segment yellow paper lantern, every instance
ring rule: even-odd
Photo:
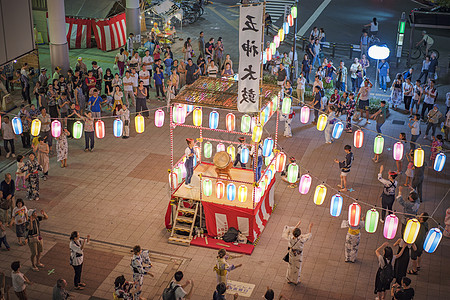
[[[238,189],[238,198],[239,202],[246,202],[247,198],[248,191],[247,186],[243,185],[240,185]]]
[[[424,150],[421,148],[416,148],[414,152],[414,163],[415,167],[422,167],[424,162]]]
[[[233,145],[229,145],[227,148],[227,152],[231,157],[232,161],[234,161],[236,156],[236,154],[235,147]]]
[[[414,243],[416,239],[420,229],[420,223],[417,219],[413,218],[413,219],[408,220],[404,231],[403,238],[406,243],[410,244]]]
[[[326,195],[327,189],[325,185],[318,185],[316,188],[314,196],[314,202],[316,205],[320,205],[323,204],[324,200]]]
[[[193,114],[193,124],[196,126],[202,126],[202,108],[198,107],[194,109]]]
[[[261,138],[263,130],[263,126],[259,123],[258,124],[257,123],[253,129],[252,138],[253,142],[257,143],[258,142],[262,139]]]
[[[137,115],[135,118],[135,124],[136,132],[140,134],[141,133],[143,133],[145,129],[145,125],[144,118],[142,115]]]
[[[32,121],[31,128],[31,135],[36,136],[38,136],[40,132],[41,126],[41,121],[39,119],[35,119]]]
[[[327,115],[325,114],[321,114],[318,119],[317,126],[317,130],[322,131],[324,130],[327,124]]]

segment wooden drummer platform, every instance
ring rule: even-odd
[[[198,175],[202,174],[207,176],[216,177],[215,168],[214,164],[202,163],[195,168],[191,183],[194,188],[190,189],[186,187],[184,183],[178,187],[178,188],[172,196],[199,201],[208,202],[224,205],[244,208],[253,209],[253,204],[251,192],[249,192],[248,197],[246,202],[239,202],[236,194],[236,198],[233,202],[228,200],[226,194],[220,199],[216,197],[215,188],[213,189],[213,193],[208,197],[203,194],[200,200],[200,179]],[[231,168],[230,172],[233,180],[250,182],[254,181],[252,169]],[[253,191],[252,190],[252,184],[242,184],[247,186],[248,191]],[[214,186],[218,180],[212,180]],[[226,186],[227,183],[225,179],[223,182]],[[241,184],[236,184],[237,188]]]

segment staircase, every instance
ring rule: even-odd
[[[188,246],[190,245],[190,242],[194,233],[194,227],[200,201],[199,203],[197,200],[192,208],[187,208],[183,206],[186,201],[180,199],[178,202],[177,209],[171,234],[168,241],[170,243]]]

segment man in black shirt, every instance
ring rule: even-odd
[[[281,62],[279,65],[279,68],[277,72],[277,84],[283,88],[287,77],[287,74],[286,69],[285,69],[283,64]]]
[[[12,210],[14,199],[15,189],[15,185],[14,180],[12,180],[10,172],[5,174],[5,178],[6,179],[1,182],[1,188],[2,196],[0,201],[4,202],[9,204],[9,208],[5,210],[5,223],[9,222],[9,219],[13,218],[12,217]],[[9,214],[8,212],[9,209]]]
[[[213,58],[214,56],[213,57],[214,45],[214,38],[210,38],[209,43],[208,41],[205,45],[205,51],[206,57],[210,57]]]
[[[156,73],[156,68],[159,67],[160,71],[163,72],[163,69],[165,68],[163,68],[161,59],[158,59],[154,62],[153,67],[153,73]]]
[[[347,191],[347,176],[350,171],[351,166],[354,159],[351,146],[349,145],[345,145],[344,148],[345,153],[346,151],[346,156],[344,161],[340,161],[336,159],[334,161],[339,164],[339,168],[341,169],[340,179],[341,183],[337,186],[341,189],[339,191],[344,192],[342,191]]]
[[[319,111],[321,107],[321,100],[322,96],[321,91],[319,86],[315,86],[314,89],[314,101],[313,99],[314,114],[315,118],[312,124],[317,124],[318,119]]]
[[[189,84],[187,85],[194,83],[196,79],[198,79],[200,71],[200,68],[195,64],[193,62],[191,58],[189,58],[188,61],[188,65],[186,65],[186,84]]]
[[[394,298],[392,299],[401,300],[412,300],[414,297],[414,289],[410,287],[411,281],[412,280],[407,277],[403,277],[401,282],[403,286],[399,287],[398,285],[394,284],[391,289],[391,294]]]

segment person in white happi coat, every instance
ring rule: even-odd
[[[314,223],[309,223],[309,232],[302,235],[300,228],[301,221],[299,221],[295,227],[285,226],[283,236],[288,239],[288,250],[289,258],[288,267],[286,275],[287,282],[297,285],[300,281],[301,270],[303,258],[303,250],[304,244],[312,237],[311,230]]]
[[[132,270],[133,274],[133,279],[135,287],[135,298],[140,300],[145,299],[140,296],[142,292],[142,288],[144,275],[149,275],[154,278],[154,275],[148,271],[152,266],[149,256],[148,250],[142,250],[140,245],[134,246],[132,251],[133,255],[130,266]]]

